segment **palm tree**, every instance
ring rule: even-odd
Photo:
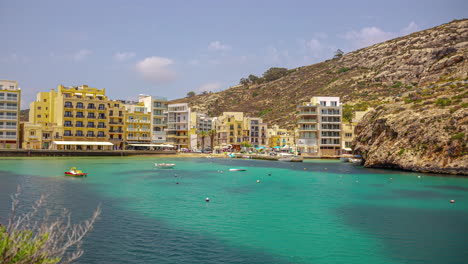
[[[214,140],[217,133],[216,134],[216,130],[210,130],[208,133],[208,134],[210,137],[211,148],[213,149],[214,147]]]
[[[203,150],[205,147],[205,137],[207,136],[207,132],[206,131],[202,131],[200,132],[199,133],[199,134],[201,138],[201,149]]]

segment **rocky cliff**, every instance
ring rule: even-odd
[[[294,126],[296,106],[299,102],[308,101],[311,96],[340,96],[343,103],[357,110],[368,108],[375,108],[364,119],[357,128],[355,146],[356,151],[363,154],[366,167],[392,167],[410,170],[468,174],[466,150],[468,91],[468,19],[455,21],[378,44],[346,54],[340,58],[290,70],[286,76],[271,82],[235,86],[220,92],[176,100],[173,102],[189,102],[193,109],[217,116],[224,111],[241,111],[253,115],[263,117],[268,123],[284,126]]]

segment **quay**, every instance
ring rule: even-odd
[[[100,150],[94,150],[90,151],[82,150],[37,150],[29,149],[31,150],[23,149],[0,149],[0,157],[29,157],[27,156],[35,157],[54,157],[87,156],[124,156],[147,155],[175,155],[177,151],[171,150],[155,150],[151,151],[137,150],[114,150],[110,151]]]

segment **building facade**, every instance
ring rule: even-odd
[[[124,119],[124,139],[126,147],[125,149],[134,149],[141,146],[147,146],[151,144],[151,114],[145,106],[143,102],[125,102],[123,106],[125,109],[123,121]]]
[[[105,89],[98,89],[89,87],[85,85],[74,87],[67,87],[59,85],[56,92],[53,88],[50,92],[42,92],[37,95],[37,101],[30,103],[30,117],[29,122],[25,125],[24,144],[29,147],[33,146],[48,149],[87,150],[108,150],[112,149],[113,144],[108,142],[109,134],[108,100],[105,94]],[[41,137],[37,137],[38,143],[31,141],[31,136],[37,129],[37,124],[41,125]]]
[[[168,106],[167,97],[161,97],[146,95],[139,95],[139,102],[142,102],[149,111],[151,115],[150,119],[151,123],[151,144],[161,144],[166,143],[166,127],[167,129],[166,117]]]
[[[4,80],[0,80],[0,149],[16,149],[20,148],[20,117],[21,95],[21,91],[16,81]]]
[[[311,101],[302,103],[298,107],[297,117],[298,133],[297,146],[298,150],[302,155],[319,156],[336,156],[341,154],[341,147],[342,127],[341,122],[342,108],[339,97],[312,97]]]
[[[178,104],[169,104],[167,111],[167,132],[166,136],[167,140],[167,143],[172,145],[179,149],[187,149],[191,147],[191,139],[190,135],[191,125],[191,111],[187,103],[182,103]]]

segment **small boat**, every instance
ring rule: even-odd
[[[350,157],[349,162],[355,164],[360,164],[362,163],[362,159],[358,158],[351,158]]]
[[[158,168],[172,168],[176,165],[175,164],[161,163],[154,163],[154,166]]]
[[[85,173],[80,170],[77,170],[76,167],[71,167],[69,171],[64,172],[65,176],[80,177],[86,177],[88,173]]]
[[[292,158],[279,158],[278,161],[289,162],[293,161],[292,160]]]
[[[246,171],[246,169],[242,168],[233,168],[229,169],[229,171]]]

